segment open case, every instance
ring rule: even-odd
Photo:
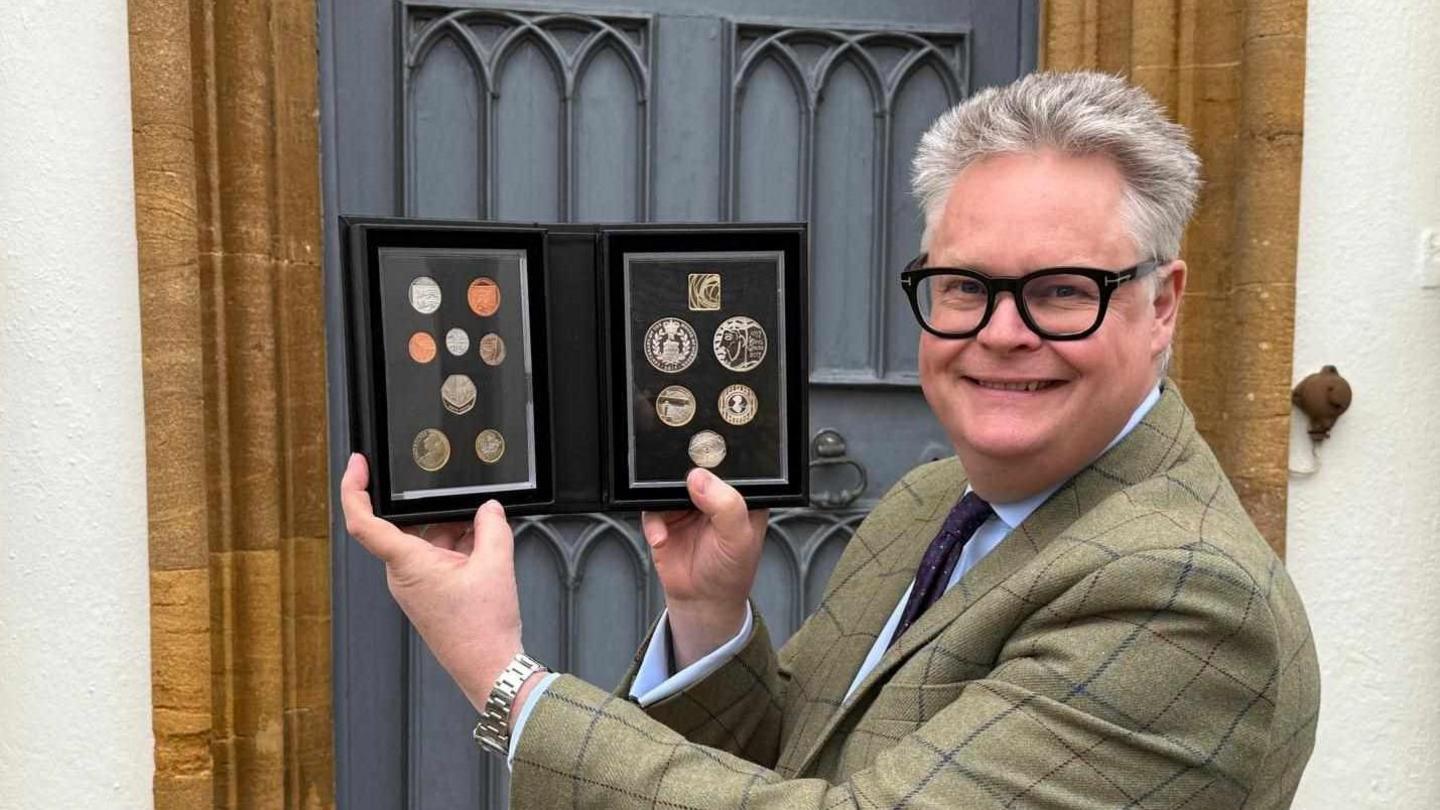
[[[690,505],[683,481],[690,468],[704,466],[736,487],[752,506],[795,506],[807,503],[807,236],[804,224],[632,225],[478,223],[344,217],[346,322],[353,446],[370,460],[370,494],[377,514],[400,524],[465,519],[485,500],[495,497],[513,514],[680,508]]]

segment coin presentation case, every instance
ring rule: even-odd
[[[806,227],[802,224],[519,224],[343,217],[346,345],[352,447],[370,460],[370,497],[378,515],[402,524],[468,519],[482,502],[495,497],[514,515],[690,507],[684,481],[690,468],[705,467],[734,485],[752,506],[798,506],[808,502]]]

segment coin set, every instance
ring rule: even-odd
[[[424,427],[416,433],[411,450],[412,460],[417,467],[428,473],[439,472],[451,460],[453,450],[450,438],[440,427]],[[469,282],[466,288],[467,313],[475,318],[475,323],[468,325],[477,330],[484,329],[487,320],[500,310],[502,289],[496,280],[482,276]],[[477,403],[479,389],[469,373],[452,373],[445,376],[439,387],[438,394],[445,411],[458,416],[469,414]],[[408,288],[409,304],[417,314],[434,316],[440,308],[444,297],[441,287],[434,278],[422,275],[412,279]],[[476,456],[482,463],[495,464],[505,453],[504,434],[492,427],[484,427],[475,434],[473,447]],[[407,348],[410,360],[422,366],[435,362],[438,355],[436,339],[430,331],[420,330],[410,335]],[[503,338],[495,332],[487,331],[478,340],[477,356],[485,366],[498,367],[504,362],[506,354]],[[444,331],[444,345],[449,355],[460,358],[470,354],[472,342],[469,331],[463,326],[452,326]]]

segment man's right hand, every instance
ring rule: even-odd
[[[698,511],[679,511],[642,514],[642,527],[666,596],[672,645],[677,668],[684,668],[731,639],[743,626],[748,596],[758,568],[769,510],[747,511],[743,497],[732,487],[708,471],[696,467],[686,478],[688,492]]]

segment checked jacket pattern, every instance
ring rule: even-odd
[[[833,574],[820,607],[777,655],[761,622],[743,652],[687,691],[643,709],[624,699],[634,668],[614,696],[569,675],[556,679],[534,707],[514,759],[511,804],[515,808],[991,808],[1268,808],[1288,806],[1313,745],[1319,701],[1319,678],[1313,642],[1300,599],[1283,567],[1250,522],[1172,382],[1133,432],[1061,488],[917,620],[848,698],[845,691],[967,479],[954,458],[919,467],[899,482],[858,529]]]

